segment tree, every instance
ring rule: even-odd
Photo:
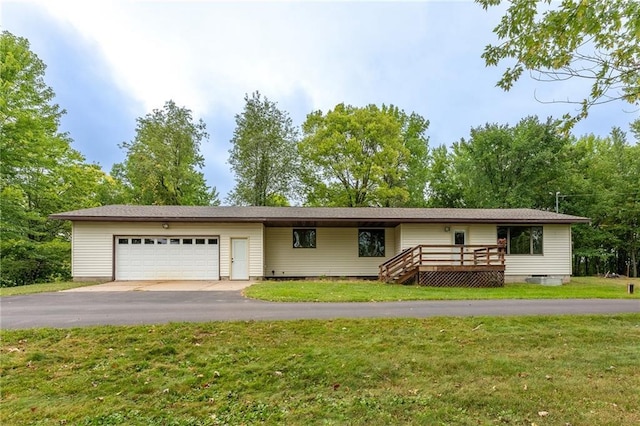
[[[509,6],[500,22],[493,31],[498,37],[501,43],[486,47],[482,56],[488,66],[496,66],[502,61],[515,59],[515,64],[507,68],[497,85],[507,91],[520,77],[525,69],[530,71],[533,78],[543,81],[562,81],[574,78],[584,79],[590,82],[591,90],[581,101],[571,100],[567,101],[581,104],[581,112],[573,117],[566,115],[568,126],[587,116],[589,108],[595,105],[621,99],[633,105],[638,105],[640,101],[640,10],[640,2],[625,0],[563,0],[558,7],[551,7],[552,0],[509,0]],[[502,0],[476,0],[484,9],[501,4]]]
[[[83,156],[71,147],[71,139],[59,130],[59,122],[64,112],[53,100],[55,95],[44,79],[46,65],[30,50],[28,41],[5,31],[0,37],[0,81],[2,97],[0,103],[0,206],[2,213],[0,220],[0,232],[2,272],[0,287],[34,283],[69,276],[69,223],[48,220],[48,215],[57,212],[97,205],[95,199],[106,176],[98,166],[86,164]]]
[[[167,101],[162,109],[155,109],[152,113],[137,119],[136,136],[132,142],[124,142],[120,147],[127,152],[124,163],[115,164],[112,173],[128,187],[131,199],[134,203],[146,205],[211,205],[219,203],[216,188],[210,189],[206,184],[203,173],[196,169],[204,167],[204,159],[200,152],[200,142],[208,137],[205,124],[201,119],[194,124],[191,111],[183,107],[179,107],[172,101]]]
[[[587,274],[613,272],[637,276],[640,257],[640,145],[630,145],[626,140],[626,135],[620,129],[614,128],[609,137],[602,138],[591,135],[580,137],[569,147],[569,176],[567,194],[563,199],[562,210],[567,213],[581,215],[591,218],[591,224],[574,225],[574,273]]]
[[[319,111],[309,114],[303,126],[304,137],[298,145],[303,166],[303,178],[306,203],[310,205],[359,207],[366,206],[405,206],[409,203],[422,204],[424,200],[426,173],[427,140],[424,134],[429,122],[416,114],[408,115],[393,106],[379,108],[373,104],[361,108],[340,104],[325,114]]]
[[[254,92],[251,96],[245,95],[245,105],[243,113],[235,115],[236,127],[231,143],[229,163],[235,175],[236,185],[228,197],[231,203],[242,205],[265,206],[279,206],[288,205],[288,197],[292,195],[293,184],[299,171],[296,145],[298,133],[287,113],[278,109],[276,103],[270,101],[258,92]]]
[[[448,159],[443,152],[437,152],[432,166],[430,187],[431,205],[439,201],[446,207],[493,208],[545,208],[549,206],[550,197],[549,192],[559,190],[564,177],[564,149],[569,140],[558,132],[557,122],[550,119],[541,124],[536,117],[529,117],[522,120],[515,126],[490,124],[472,129],[470,139],[454,143]]]
[[[383,105],[382,111],[392,115],[400,124],[400,133],[402,144],[406,149],[401,151],[402,155],[398,156],[396,166],[401,171],[400,175],[395,172],[385,177],[386,185],[390,188],[405,187],[408,193],[407,200],[387,198],[384,206],[389,207],[399,206],[406,207],[425,207],[426,185],[428,179],[429,163],[429,157],[428,138],[425,134],[430,122],[415,112],[408,115],[402,110],[392,105],[388,107]]]
[[[428,168],[427,203],[428,207],[437,208],[453,208],[464,207],[464,201],[463,188],[459,179],[457,178],[453,162],[454,158],[445,145],[440,145],[432,150]]]

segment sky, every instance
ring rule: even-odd
[[[243,111],[245,95],[258,91],[289,114],[296,126],[303,123],[307,114],[317,110],[325,112],[342,103],[355,106],[394,104],[408,113],[416,112],[431,122],[427,133],[431,147],[451,144],[469,135],[471,129],[489,123],[514,125],[523,118],[536,114],[541,120],[576,112],[576,105],[553,102],[566,99],[579,100],[588,89],[584,82],[572,80],[558,84],[536,82],[525,74],[509,93],[496,87],[502,68],[486,67],[481,55],[485,46],[498,40],[492,31],[500,19],[500,9],[485,11],[473,1],[317,1],[313,2],[293,1],[59,1],[0,1],[0,28],[29,40],[31,49],[47,66],[45,81],[56,93],[55,101],[66,111],[60,127],[72,137],[74,148],[109,173],[113,164],[125,160],[120,144],[135,137],[136,118],[142,117],[171,100],[193,111],[194,118],[204,120],[210,137],[200,147],[205,159],[204,175],[209,185],[217,187],[223,201],[235,182],[227,160],[237,115]],[[620,101],[597,107],[573,129],[575,135],[593,134],[605,137],[615,125],[628,132],[629,123],[639,116],[638,109]]]

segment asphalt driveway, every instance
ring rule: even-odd
[[[436,316],[495,316],[518,315],[640,313],[640,300],[632,299],[543,300],[427,301],[360,303],[277,303],[260,301],[244,298],[239,290],[173,291],[94,291],[74,291],[5,297],[0,298],[0,326],[4,329],[17,329],[39,327],[71,327],[101,325],[150,324],[173,322],[193,322],[214,321],[361,318],[380,318],[403,317],[420,318]]]

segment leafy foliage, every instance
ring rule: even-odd
[[[268,206],[285,206],[289,204],[287,198],[292,195],[293,184],[299,170],[298,159],[296,147],[298,132],[287,113],[278,109],[276,103],[270,101],[258,92],[254,92],[251,96],[245,95],[245,103],[244,112],[235,116],[236,126],[231,144],[229,163],[235,175],[236,184],[228,198],[232,203],[239,205]]]
[[[199,153],[200,142],[208,137],[205,124],[201,119],[194,124],[191,111],[183,107],[179,107],[172,101],[167,101],[162,109],[157,109],[143,117],[137,119],[136,136],[132,142],[124,142],[120,147],[126,151],[127,157],[124,163],[113,165],[113,175],[121,180],[128,188],[131,201],[137,204],[150,205],[214,205],[219,203],[216,188],[210,189],[206,184],[203,173],[196,169],[204,167],[204,157]]]
[[[325,114],[319,111],[309,114],[303,126],[304,138],[298,145],[303,165],[303,180],[306,203],[310,205],[358,207],[367,206],[401,206],[423,204],[427,176],[426,171],[428,148],[424,134],[429,122],[414,113],[409,116],[394,106],[380,108],[374,105],[359,108],[348,105],[340,104]]]
[[[443,147],[436,151],[432,164],[430,192],[433,197],[432,205],[446,207],[497,208],[519,207],[542,208],[549,206],[549,192],[554,191],[564,174],[563,151],[569,140],[562,136],[558,130],[555,122],[549,119],[543,124],[535,117],[527,117],[514,126],[490,124],[472,129],[470,139],[454,143],[448,159]]]
[[[33,283],[68,280],[70,276],[70,263],[71,243],[57,239],[49,241],[37,242],[27,239],[11,239],[0,242],[0,249],[2,253],[2,275],[0,279],[0,287],[8,287],[19,286]]]
[[[638,106],[640,99],[640,2],[624,0],[602,0],[596,1],[564,0],[556,6],[551,0],[509,0],[509,6],[500,22],[494,29],[501,43],[487,46],[482,56],[488,66],[496,66],[502,61],[515,60],[515,64],[507,68],[497,85],[508,91],[520,77],[525,69],[531,71],[533,78],[545,81],[562,81],[573,78],[585,79],[590,82],[591,88],[582,101],[572,101],[581,104],[581,112],[575,117],[566,116],[569,125],[586,116],[590,107],[614,100],[621,99]],[[486,9],[499,4],[502,0],[475,0]]]
[[[563,202],[563,212],[585,215],[593,220],[590,225],[574,226],[574,245],[575,271],[584,274],[615,272],[638,277],[638,263],[640,259],[640,145],[627,143],[626,136],[620,129],[614,128],[609,138],[599,138],[591,135],[580,138],[570,147],[567,167],[570,171],[570,178],[567,184],[567,193],[571,194]]]
[[[6,31],[0,36],[0,80],[2,96],[0,107],[0,205],[2,212],[0,223],[0,238],[2,242],[2,286],[48,281],[58,277],[69,277],[68,252],[69,224],[47,220],[50,213],[98,205],[98,194],[105,191],[107,178],[97,165],[86,164],[83,156],[71,147],[71,141],[68,135],[58,132],[59,122],[64,112],[54,101],[54,92],[44,81],[45,64],[29,49],[29,42]]]

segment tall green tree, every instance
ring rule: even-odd
[[[569,160],[568,165],[570,177],[566,194],[562,200],[561,211],[591,218],[591,223],[574,226],[574,273],[587,274],[613,272],[638,276],[640,256],[640,144],[631,145],[627,142],[625,133],[615,127],[608,137],[603,138],[590,135],[579,138],[569,147]]]
[[[385,184],[390,188],[404,187],[407,191],[407,199],[389,197],[383,205],[387,207],[424,207],[426,203],[426,186],[428,178],[429,164],[429,138],[425,135],[430,122],[415,112],[408,114],[393,105],[388,106],[383,105],[381,109],[383,113],[391,114],[400,124],[400,135],[402,144],[406,150],[402,150],[397,159],[396,167],[401,173],[393,172],[385,176]]]
[[[177,106],[174,101],[167,101],[162,109],[156,109],[151,113],[137,119],[136,135],[133,141],[121,143],[121,148],[127,152],[125,162],[114,165],[112,174],[123,182],[129,190],[130,199],[136,204],[151,205],[214,205],[219,203],[216,187],[210,189],[206,184],[203,173],[199,171],[204,165],[204,158],[200,153],[200,143],[208,137],[205,124],[201,119],[195,122],[189,109]]]
[[[640,2],[627,0],[564,0],[558,3],[547,0],[507,0],[508,6],[500,22],[493,30],[500,42],[486,47],[482,56],[488,66],[496,66],[502,62],[513,64],[506,68],[497,86],[508,91],[521,76],[524,70],[530,71],[532,77],[539,80],[554,82],[570,79],[583,79],[592,85],[582,100],[569,100],[581,104],[581,112],[575,116],[565,116],[569,125],[586,116],[591,106],[621,99],[638,106],[640,98]],[[477,0],[485,9],[501,4],[503,0]]]
[[[58,221],[47,220],[50,213],[98,205],[95,196],[106,188],[104,184],[106,176],[97,165],[86,164],[84,157],[72,148],[69,136],[59,131],[60,119],[65,112],[53,102],[55,93],[44,81],[46,65],[31,50],[27,40],[5,31],[0,35],[0,208],[2,212],[0,220],[0,234],[2,273],[0,285],[7,286],[26,284],[69,276],[69,224]]]
[[[251,96],[245,95],[245,104],[243,112],[235,116],[236,126],[231,143],[229,162],[234,173],[236,184],[227,199],[233,204],[259,206],[289,205],[288,199],[292,196],[293,185],[299,173],[299,165],[296,145],[298,136],[298,132],[288,114],[278,108],[276,104],[256,91]]]
[[[454,159],[452,154],[445,145],[440,145],[432,150],[428,165],[427,186],[427,206],[437,208],[457,208],[465,206],[464,191],[461,181],[458,177],[454,165]]]
[[[559,190],[564,178],[565,169],[564,150],[570,140],[559,131],[557,122],[550,119],[542,123],[535,117],[527,117],[514,126],[490,124],[472,129],[470,139],[454,143],[448,159],[442,149],[433,158],[439,162],[432,164],[430,194],[433,199],[430,203],[433,207],[439,199],[448,207],[495,208],[514,208],[518,207],[539,208],[547,208],[552,205],[549,193]]]
[[[309,114],[303,126],[304,137],[299,144],[302,166],[302,178],[304,185],[304,198],[308,205],[361,207],[366,206],[393,206],[422,205],[424,201],[428,149],[425,134],[428,122],[416,114],[408,115],[395,107],[370,105],[361,108],[340,104],[325,114],[319,111]]]

